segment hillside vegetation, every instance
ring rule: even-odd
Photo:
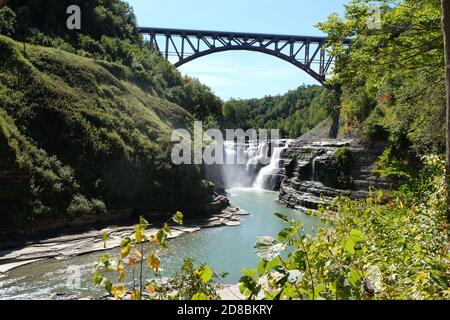
[[[10,192],[11,184],[1,181],[2,220],[12,220],[62,214],[66,212],[70,215],[125,208],[140,210],[161,209],[175,209],[203,199],[207,194],[208,183],[203,182],[200,169],[193,166],[173,169],[170,160],[170,133],[175,128],[188,127],[193,118],[188,112],[176,105],[147,94],[140,88],[122,78],[114,76],[109,70],[127,71],[125,67],[80,57],[55,49],[28,45],[24,52],[22,45],[4,37],[0,37],[0,98],[1,140],[15,169],[10,174],[13,184],[20,183],[14,194]],[[22,179],[14,180],[15,172],[21,172]]]
[[[363,135],[367,141],[386,140],[390,143],[389,154],[392,159],[402,161],[410,155],[409,149],[417,155],[429,153],[442,153],[445,148],[445,84],[443,40],[440,21],[440,0],[405,0],[396,2],[383,0],[371,2],[379,9],[379,20],[376,25],[370,24],[372,12],[364,0],[351,0],[347,6],[345,14],[341,16],[334,14],[325,22],[318,25],[330,38],[330,50],[339,56],[332,81],[337,86],[341,88],[341,122],[340,135],[345,136]],[[354,37],[351,48],[342,48],[340,38]]]
[[[239,100],[233,99],[225,103],[223,108],[224,122],[224,127],[236,127],[246,129],[252,128],[257,129],[279,129],[282,137],[289,138],[297,138],[311,130],[322,121],[336,114],[339,103],[338,97],[335,93],[317,85],[301,86],[282,95],[274,96],[269,96],[259,99],[255,99]]]

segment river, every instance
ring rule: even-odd
[[[277,193],[254,188],[236,188],[228,190],[230,202],[251,214],[242,218],[242,224],[238,226],[204,229],[192,234],[186,234],[169,242],[169,247],[160,253],[162,264],[162,276],[169,276],[178,271],[185,257],[189,257],[208,264],[218,273],[223,272],[229,273],[224,282],[233,284],[239,281],[241,268],[255,268],[259,259],[254,253],[253,246],[257,237],[262,236],[276,236],[284,225],[272,214],[279,212],[302,222],[307,233],[314,234],[319,223],[316,219],[297,211],[280,206],[276,201]],[[91,282],[92,267],[97,259],[102,253],[97,252],[64,260],[47,260],[28,265],[12,270],[5,274],[0,274],[0,299],[49,299],[73,297],[100,297],[106,292],[101,288],[95,288]],[[80,287],[70,289],[67,285],[67,279],[73,275],[81,274]],[[106,252],[111,255],[118,253],[117,249]]]

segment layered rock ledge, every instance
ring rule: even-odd
[[[375,168],[376,161],[384,149],[384,145],[365,146],[355,140],[326,139],[314,141],[303,139],[299,139],[289,144],[283,155],[283,177],[279,191],[279,202],[284,206],[306,212],[310,209],[315,210],[320,206],[329,202],[337,196],[348,196],[352,198],[363,198],[367,196],[370,188],[379,189],[391,189],[395,186],[396,181],[383,177],[376,173]],[[350,160],[347,172],[343,173],[337,168],[335,156],[338,149],[345,149]]]

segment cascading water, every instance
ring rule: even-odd
[[[316,178],[316,169],[315,171],[316,158],[314,157],[311,162],[311,176],[310,180],[314,182]]]
[[[237,188],[256,188],[261,189],[274,190],[280,179],[279,173],[281,169],[283,152],[287,147],[287,141],[283,140],[281,141],[273,141],[272,143],[251,141],[244,144],[240,144],[230,141],[224,142],[224,156],[225,164],[220,166],[220,174],[224,189]],[[283,145],[283,147],[270,147],[274,145]]]
[[[266,189],[271,190],[275,189],[277,182],[280,178],[276,175],[280,172],[281,167],[280,165],[282,160],[281,157],[285,147],[278,147],[274,148],[271,159],[270,164],[264,167],[260,170],[256,179],[253,185],[253,187],[260,189]]]

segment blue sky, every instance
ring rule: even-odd
[[[134,8],[139,26],[228,31],[304,35],[323,35],[314,26],[317,22],[326,20],[327,16],[334,12],[343,13],[343,6],[349,0],[226,0],[222,1],[202,0],[127,0]],[[241,51],[212,54],[195,60],[180,67],[182,73],[196,78],[212,88],[215,93],[223,99],[261,97],[268,95],[282,94],[303,84],[315,84],[315,80],[299,69],[281,60],[271,56],[260,53]]]

